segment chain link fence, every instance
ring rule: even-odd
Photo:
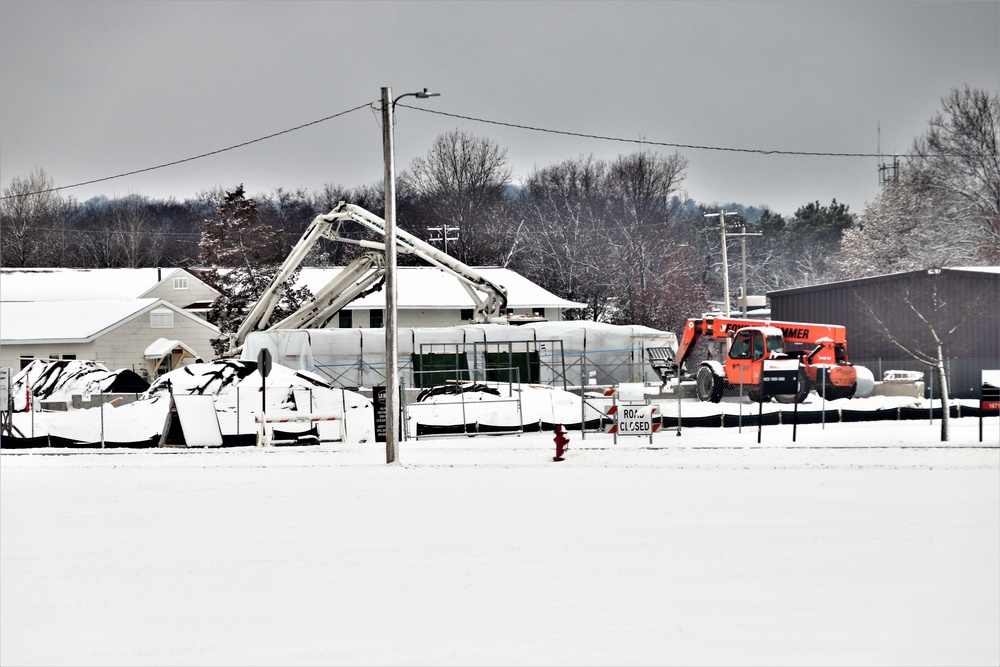
[[[877,358],[871,359],[852,359],[852,365],[866,367],[871,371],[876,382],[903,382],[914,381],[924,384],[921,396],[925,398],[940,399],[940,382],[933,367],[913,359],[902,360]],[[952,398],[974,399],[979,397],[982,371],[1000,369],[1000,359],[980,358],[946,358],[944,363],[949,395]],[[919,379],[913,380],[906,379],[906,374],[916,378],[919,373]]]

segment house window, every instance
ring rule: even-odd
[[[545,317],[545,308],[541,308],[537,307],[532,309],[532,314],[536,316],[543,317]]]
[[[473,321],[473,309],[470,308],[460,309],[460,319],[463,321]]]
[[[75,360],[77,359],[77,355],[75,354],[64,354],[60,357],[64,360]]]
[[[30,364],[34,359],[33,357],[29,356],[22,356],[19,361],[20,369],[21,371]]]
[[[185,290],[189,289],[189,282],[187,277],[175,277],[173,280],[173,290]]]
[[[353,324],[352,319],[352,311],[346,309],[339,311],[339,328],[351,328]]]
[[[369,311],[369,324],[371,328],[382,328],[384,320],[384,311],[381,309],[373,309]]]
[[[174,324],[173,319],[173,311],[165,308],[162,308],[151,311],[150,316],[150,328],[173,328]]]

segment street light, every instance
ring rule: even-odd
[[[386,463],[395,463],[398,459],[399,409],[400,405],[399,394],[398,369],[396,282],[395,176],[393,136],[394,109],[397,102],[404,97],[411,96],[421,99],[438,96],[440,93],[431,93],[425,87],[421,92],[407,93],[393,99],[390,87],[381,87],[383,135],[385,198],[384,210],[385,216],[385,262],[386,314],[384,324],[386,331]]]

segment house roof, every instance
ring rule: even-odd
[[[436,266],[397,267],[397,307],[408,309],[457,309],[473,307],[472,300],[457,278]],[[509,308],[581,308],[587,305],[561,298],[510,269],[495,267],[477,267],[473,269],[485,278],[506,288]],[[297,285],[308,287],[314,294],[343,270],[339,268],[302,268]],[[379,309],[385,307],[385,293],[384,289],[351,302],[345,309]]]
[[[75,300],[123,300],[143,297],[163,282],[172,279],[178,272],[193,279],[199,279],[183,269],[149,268],[81,269],[63,268],[1,268],[0,273],[0,301],[52,301]]]
[[[181,272],[199,281],[195,274],[182,269],[78,269],[56,268],[2,268],[0,272],[0,302],[115,301],[143,298],[157,286]],[[472,300],[458,279],[435,266],[397,267],[397,306],[406,309],[458,309],[472,307]],[[478,267],[474,270],[487,279],[506,288],[509,308],[583,308],[586,304],[561,298],[510,269],[495,267]],[[342,271],[342,267],[303,268],[297,284],[307,286],[314,294]],[[349,304],[347,309],[380,309],[385,307],[385,290],[372,293]],[[198,302],[198,307],[206,307],[210,304]]]
[[[91,341],[106,331],[155,309],[166,308],[217,332],[219,328],[162,299],[145,298],[141,299],[58,301],[0,301],[0,341],[4,344],[61,342],[66,343],[83,343]]]

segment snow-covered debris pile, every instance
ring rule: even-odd
[[[235,387],[245,378],[255,373],[257,366],[256,361],[222,360],[208,363],[198,363],[188,365],[160,376],[148,389],[144,398],[149,398],[170,393],[202,395],[218,395],[227,393]]]
[[[314,374],[274,364],[266,380],[266,391],[262,391],[261,377],[254,362],[226,360],[216,362],[192,364],[163,375],[135,402],[118,406],[110,404],[81,410],[13,414],[12,438],[54,437],[69,443],[94,443],[103,442],[154,446],[161,440],[174,395],[212,395],[222,436],[232,441],[254,436],[260,427],[255,418],[263,411],[270,417],[283,416],[320,415],[331,419],[320,423],[299,422],[282,425],[287,433],[315,432],[321,440],[374,441],[374,421],[372,403],[360,394],[335,388]],[[37,396],[60,396],[59,392],[101,392],[108,385],[108,377],[116,375],[92,362],[75,362],[81,366],[78,372],[48,373],[36,392]],[[19,394],[23,411],[25,388],[22,380]],[[66,378],[78,378],[72,383]]]
[[[473,425],[473,430],[493,428],[503,430],[530,425],[578,425],[583,421],[591,423],[602,418],[602,414],[590,405],[584,405],[580,396],[555,387],[510,383],[468,383],[460,385],[448,385],[425,390],[418,395],[416,403],[407,406],[407,415],[411,433],[420,432],[419,426],[457,426],[460,432],[467,425]]]
[[[150,384],[131,370],[123,369],[112,371],[100,363],[87,360],[33,360],[12,379],[13,411],[24,411],[28,409],[29,392],[32,401],[63,401],[70,403],[73,395],[86,395],[104,393],[142,393],[149,388]]]
[[[161,376],[147,391],[144,398],[155,398],[175,394],[214,395],[222,435],[253,434],[259,427],[255,420],[262,410],[270,417],[295,416],[289,413],[319,415],[343,420],[344,437],[354,442],[374,441],[373,406],[367,398],[358,393],[334,387],[315,373],[296,370],[273,363],[262,392],[262,379],[255,361],[229,359],[189,365]],[[321,420],[314,426],[307,422],[284,423],[282,430],[289,433],[301,433],[316,428],[321,440],[339,440],[341,424]]]

